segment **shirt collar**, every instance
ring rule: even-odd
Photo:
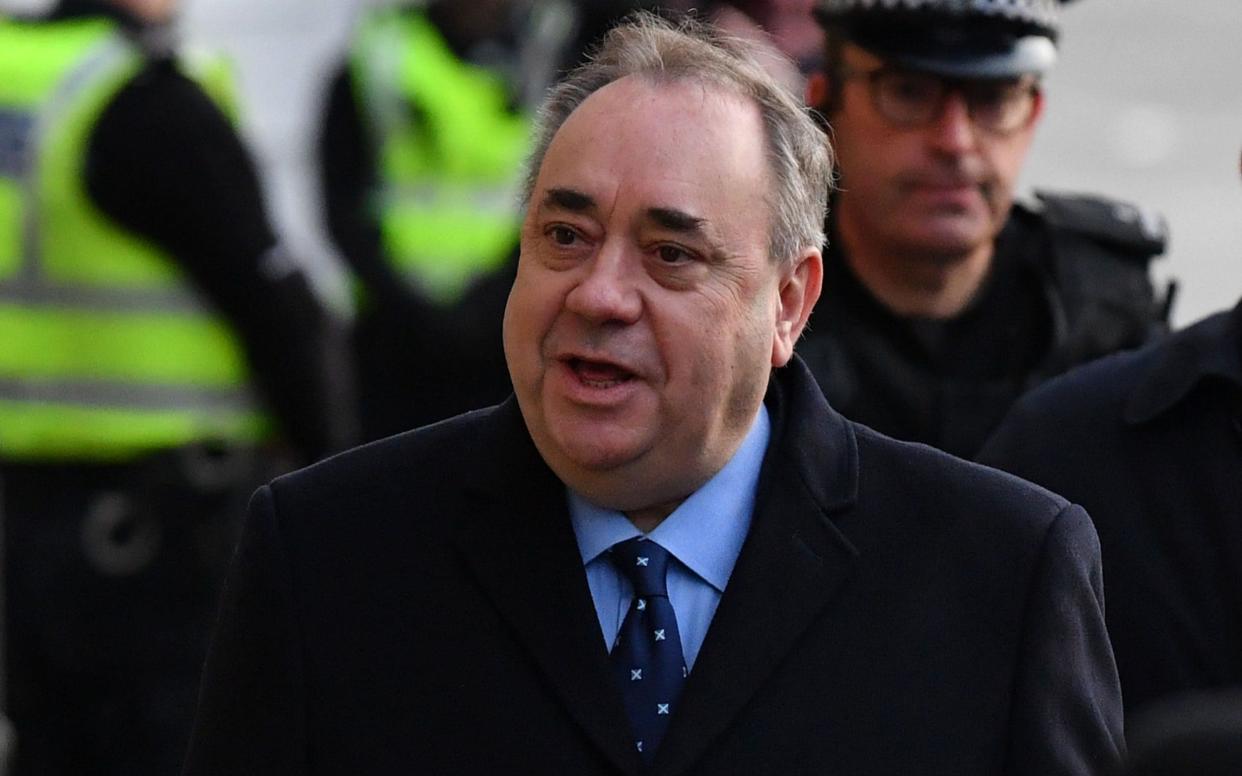
[[[1154,367],[1140,380],[1130,396],[1124,414],[1126,422],[1137,425],[1153,420],[1181,402],[1206,378],[1221,378],[1242,389],[1242,301],[1232,311],[1211,316],[1155,346],[1159,359]]]
[[[724,591],[749,530],[760,470],[770,437],[770,422],[766,407],[761,406],[752,427],[729,462],[705,484],[692,494],[648,535],[684,565],[720,592]],[[570,488],[567,492],[572,524],[584,564],[590,564],[616,543],[642,534],[621,512],[603,508],[591,503]]]

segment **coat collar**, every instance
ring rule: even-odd
[[[463,514],[455,516],[455,546],[488,598],[503,617],[575,721],[614,767],[625,773],[639,773],[642,766],[631,740],[619,690],[615,685],[569,516],[564,486],[544,463],[527,431],[515,398],[485,412],[471,462],[477,465]]]
[[[810,625],[819,617],[853,570],[856,550],[833,524],[834,514],[853,507],[858,495],[858,452],[852,424],[830,409],[810,372],[797,356],[788,367],[774,372],[765,401],[772,420],[772,437],[763,464],[752,525],[669,732],[655,759],[654,774],[678,774],[690,769],[728,727]],[[541,459],[527,432],[513,398],[491,411],[478,442],[478,485],[469,514],[460,517],[456,545],[494,605],[508,621],[574,719],[609,760],[624,773],[643,772],[628,729],[569,520],[564,487]]]
[[[857,551],[837,528],[832,517],[854,505],[858,495],[858,452],[852,424],[830,409],[811,373],[797,356],[789,366],[774,373],[766,400],[772,420],[772,436],[761,474],[751,529],[686,687],[683,702],[654,761],[655,774],[679,774],[691,768],[724,732],[776,669],[808,627],[819,618],[853,571]]]
[[[1210,378],[1224,379],[1242,390],[1242,301],[1233,310],[1211,316],[1155,346],[1151,352],[1154,360],[1130,394],[1122,416],[1127,424],[1138,425],[1151,421],[1167,412],[1187,398],[1199,384]]]

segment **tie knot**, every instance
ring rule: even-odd
[[[666,581],[666,571],[670,556],[669,552],[659,545],[643,537],[637,537],[612,545],[610,557],[617,569],[630,580],[634,587],[636,595],[641,597],[656,596],[667,596]]]

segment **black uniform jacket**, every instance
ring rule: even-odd
[[[1242,303],[1231,312],[1217,314],[1147,349],[1102,360],[1042,387],[1020,402],[982,453],[982,460],[1052,489],[1088,507],[1101,541],[1108,603],[1107,614],[1128,712],[1171,693],[1242,683]]]
[[[899,316],[874,297],[854,274],[829,222],[830,243],[825,258],[824,290],[799,349],[834,407],[851,419],[900,439],[922,442],[963,457],[973,457],[1018,397],[1039,383],[1070,368],[1121,349],[1137,347],[1164,330],[1165,307],[1156,301],[1148,273],[1149,258],[1164,249],[1163,225],[1127,205],[1094,197],[1042,194],[1033,205],[1016,204],[996,242],[990,275],[967,308],[951,320],[933,320]]]
[[[1096,538],[1084,511],[1039,488],[925,447],[896,442],[846,421],[830,409],[803,364],[777,371],[767,399],[774,423],[752,527],[652,772],[667,774],[1086,774],[1115,757],[1121,744],[1120,701],[1111,651],[1104,630]],[[185,774],[641,773],[568,516],[564,487],[538,456],[512,398],[506,403],[366,446],[280,479],[257,493],[225,596]]]

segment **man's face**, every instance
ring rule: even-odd
[[[1037,95],[1032,120],[1020,128],[1005,134],[990,133],[973,125],[961,92],[951,90],[940,113],[924,126],[899,127],[876,111],[867,77],[854,77],[836,84],[835,109],[830,116],[842,188],[837,200],[838,230],[856,241],[865,240],[873,250],[920,254],[950,258],[968,254],[991,242],[1007,218],[1015,186],[1043,104]],[[885,62],[853,44],[845,44],[842,54],[846,71],[871,72]]]
[[[176,0],[114,0],[115,4],[121,7],[147,23],[158,24],[170,21],[176,9]]]
[[[773,365],[784,365],[818,291],[820,264],[814,248],[794,262],[779,265],[768,258],[769,211],[764,201],[770,186],[760,115],[755,106],[724,91],[685,82],[655,85],[631,76],[602,88],[577,108],[555,135],[538,173],[522,232],[519,268],[503,321],[505,352],[521,411],[540,453],[562,480],[598,504],[632,513],[653,509],[665,514],[727,463],[756,416]]]

